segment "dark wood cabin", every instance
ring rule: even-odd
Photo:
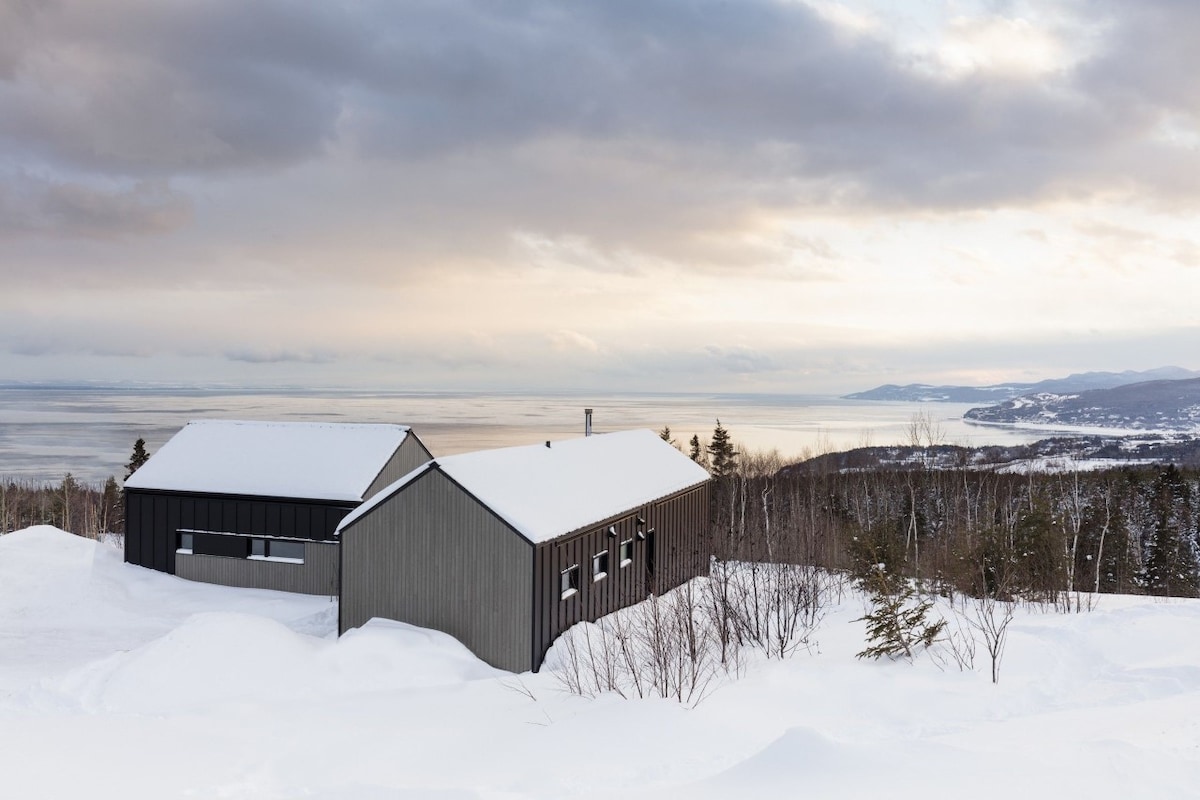
[[[468,453],[432,460],[378,494],[340,523],[342,566],[339,633],[361,625],[376,616],[449,632],[491,665],[516,672],[538,670],[553,640],[574,623],[592,620],[675,587],[706,570],[708,554],[704,546],[708,517],[709,473],[650,431],[627,431],[531,446]]]

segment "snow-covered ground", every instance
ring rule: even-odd
[[[1104,458],[1077,458],[1062,456],[1041,456],[1029,459],[1021,459],[1005,463],[993,470],[1000,473],[1034,474],[1056,474],[1078,472],[1090,472],[1117,468],[1147,466],[1160,463],[1152,459],[1123,459],[1119,460]]]
[[[857,661],[863,643],[862,600],[852,593],[825,617],[812,648],[784,661],[753,660],[742,678],[721,685],[694,709],[664,700],[585,699],[565,694],[551,673],[512,675],[482,665],[450,637],[396,623],[376,622],[336,640],[334,604],[327,598],[206,586],[123,564],[119,551],[45,527],[0,536],[0,795],[13,798],[364,798],[602,798],[877,797],[899,798],[1186,797],[1200,794],[1200,602],[1103,596],[1090,614],[1058,615],[1019,611],[996,686],[982,648],[972,673],[922,657],[913,664]]]

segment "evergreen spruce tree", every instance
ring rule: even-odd
[[[125,465],[127,472],[125,476],[126,481],[149,459],[149,455],[145,448],[145,440],[139,437],[135,442],[130,462]]]
[[[704,449],[701,444],[698,435],[694,434],[689,443],[689,458],[698,464],[704,466],[706,462],[705,453]]]
[[[714,477],[720,478],[733,473],[736,467],[736,457],[738,453],[734,448],[727,431],[717,419],[712,439],[706,450],[711,460],[711,471]]]
[[[879,564],[860,584],[870,593],[871,611],[857,620],[867,622],[867,648],[857,654],[856,658],[906,657],[911,661],[919,647],[929,648],[947,626],[945,620],[929,621],[927,616],[933,605],[929,599],[918,598],[916,591],[910,582],[887,570],[883,564]]]
[[[1196,526],[1191,510],[1190,487],[1177,468],[1172,463],[1155,480],[1151,499],[1152,517],[1151,535],[1146,548],[1148,552],[1145,565],[1146,583],[1150,593],[1168,596],[1195,597],[1200,591],[1197,577],[1200,572],[1200,550],[1196,537]]]
[[[669,444],[679,449],[677,442],[673,438],[669,426],[665,426],[662,430],[658,432],[659,437]]]

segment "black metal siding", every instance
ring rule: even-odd
[[[655,577],[654,593],[660,595],[699,575],[707,573],[710,554],[706,548],[709,525],[709,483],[657,503],[652,512],[655,523],[658,568]]]
[[[708,556],[703,547],[708,524],[708,487],[707,483],[613,517],[586,529],[537,546],[534,559],[533,669],[538,669],[553,641],[572,625],[582,621],[594,621],[607,614],[645,599],[651,593],[659,595],[705,572]],[[579,592],[562,600],[559,579],[563,570],[577,563],[581,570]],[[592,562],[593,555],[607,549],[609,553],[608,576],[597,581],[593,579]],[[621,542],[632,538],[634,543],[632,564],[620,568],[619,549]],[[652,539],[656,550],[654,575],[647,572],[650,543]],[[617,533],[609,536],[610,527]],[[646,521],[639,526],[638,517]]]
[[[530,669],[532,600],[532,545],[440,471],[432,468],[342,531],[342,590],[339,611],[339,632],[356,627],[377,616],[441,630],[457,638],[483,660],[500,668],[521,672]]]
[[[276,538],[294,538],[331,542],[336,526],[358,503],[261,498],[140,490],[126,490],[126,528],[125,561],[161,571],[174,573],[178,530],[192,530]]]
[[[126,490],[124,495],[125,515],[124,556],[127,563],[142,564],[141,552],[142,540],[142,525],[140,517],[141,509],[141,496],[130,490]]]

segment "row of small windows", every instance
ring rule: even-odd
[[[250,558],[295,561],[303,564],[305,551],[304,542],[273,540],[255,538],[251,540],[251,551]]]
[[[560,595],[564,601],[579,592],[581,568],[577,563],[561,571],[560,576]],[[609,570],[609,551],[606,549],[592,556],[592,582],[597,582],[607,577]],[[625,568],[632,564],[634,539],[629,539],[621,542],[619,548],[619,568]]]
[[[283,561],[293,563],[304,563],[305,545],[300,541],[292,541],[180,531],[178,534],[177,553],[184,554],[209,555],[260,560]]]

